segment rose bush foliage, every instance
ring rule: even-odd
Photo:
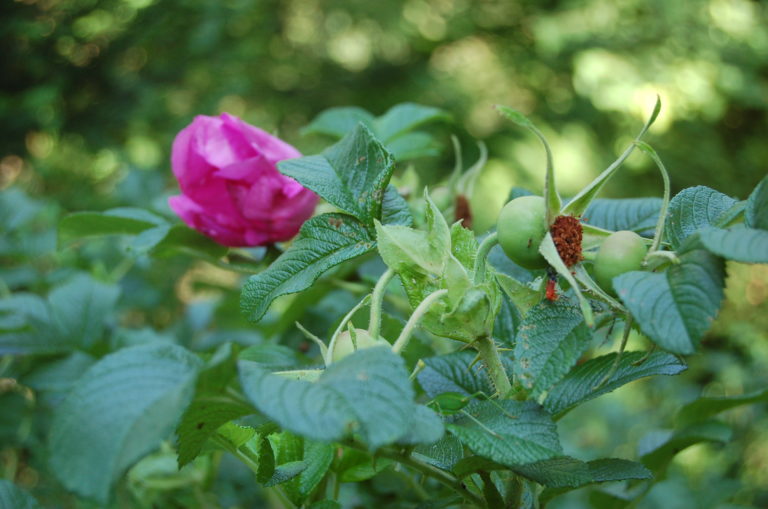
[[[283,141],[225,112],[219,117],[197,116],[192,123],[181,131],[174,140],[172,152],[172,167],[183,194],[169,198],[169,205],[186,224],[224,245],[234,247],[259,246],[290,239],[296,234],[304,221],[312,215],[318,199],[316,195],[292,179],[279,173],[274,165],[281,160],[300,157],[299,151]]]

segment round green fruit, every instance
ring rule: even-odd
[[[389,343],[382,339],[377,339],[373,337],[364,329],[355,328],[356,349],[353,343],[349,330],[345,330],[340,333],[335,342],[332,354],[332,361],[337,362],[351,354],[356,350],[364,349],[379,346],[389,346]]]
[[[544,198],[537,196],[524,196],[515,199],[506,204],[501,211],[497,224],[498,241],[506,255],[515,263],[525,268],[532,269],[546,268],[547,263],[539,251],[539,247],[548,229],[546,222],[546,208]]]
[[[632,231],[618,231],[608,236],[601,245],[595,258],[593,268],[596,281],[603,289],[615,294],[612,283],[613,278],[628,271],[641,270],[643,261],[647,253],[647,247],[642,237]]]

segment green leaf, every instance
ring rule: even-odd
[[[451,253],[463,266],[469,270],[473,270],[477,253],[479,246],[477,239],[472,231],[464,227],[461,223],[457,222],[450,226],[450,239]]]
[[[253,409],[246,405],[218,396],[206,396],[194,400],[184,413],[176,431],[177,437],[178,464],[180,469],[199,455],[208,439],[214,435],[219,427],[230,421],[253,413]]]
[[[357,351],[343,360],[328,367],[315,383],[287,379],[271,374],[252,362],[240,361],[240,381],[246,395],[259,410],[286,429],[302,436],[323,441],[338,441],[355,434],[372,449],[397,441],[409,433],[416,411],[413,390],[402,359],[387,348],[376,347]],[[418,421],[427,428],[423,431],[434,443],[442,434],[442,425],[438,417],[432,413],[431,422]]]
[[[701,338],[709,328],[719,309],[723,296],[724,272],[722,260],[702,250],[695,250],[680,257],[680,263],[672,266],[664,273],[633,271],[618,276],[612,280],[617,293],[635,319],[643,333],[660,346],[674,353],[693,354]]]
[[[756,187],[750,195],[747,201],[745,212],[745,219],[748,227],[764,230],[768,230],[768,177],[766,175]]]
[[[89,348],[100,338],[107,318],[112,311],[119,295],[121,290],[116,286],[99,282],[87,275],[77,275],[61,286],[56,287],[49,295],[48,300],[52,322],[59,335],[59,341]]]
[[[50,392],[65,393],[69,392],[76,382],[83,374],[96,360],[94,357],[80,351],[76,351],[66,357],[57,359],[45,364],[40,365],[21,379],[22,383],[38,391],[45,392]]]
[[[454,436],[446,434],[443,438],[434,444],[417,446],[414,450],[412,454],[415,458],[447,471],[449,471],[464,457],[464,451],[460,440]]]
[[[678,427],[685,427],[699,421],[705,420],[712,416],[735,407],[755,403],[768,402],[768,388],[763,390],[738,396],[724,397],[701,397],[687,404],[680,409],[676,417],[676,423]]]
[[[273,300],[279,296],[304,290],[308,288],[327,270],[345,261],[361,255],[374,248],[375,242],[365,225],[353,217],[345,214],[330,213],[314,217],[304,223],[298,237],[284,253],[264,271],[248,278],[241,295],[241,309],[251,321],[258,321],[264,314]]]
[[[768,263],[768,230],[747,228],[744,224],[739,224],[727,229],[709,228],[698,233],[696,237],[697,242],[711,252],[726,259],[746,263]]]
[[[111,486],[128,467],[153,449],[172,432],[179,418],[191,399],[197,374],[201,364],[198,358],[183,348],[172,344],[150,344],[121,350],[103,358],[86,372],[54,414],[49,441],[51,467],[67,488],[104,505],[108,501]]]
[[[584,323],[583,317],[579,309],[563,297],[554,302],[544,301],[529,311],[519,328],[515,344],[515,375],[524,387],[537,396],[548,389],[566,374],[591,344],[591,333]]]
[[[644,135],[657,118],[661,108],[661,103],[658,96],[652,113],[639,133],[636,137],[633,143],[629,145],[616,161],[615,161],[605,170],[589,184],[578,193],[568,204],[563,207],[561,214],[566,215],[581,216],[589,206],[599,192],[611,177],[615,174],[622,164],[634,150],[636,146],[635,142],[639,141]]]
[[[476,353],[465,350],[444,355],[431,357],[423,359],[425,366],[417,375],[418,382],[430,398],[434,398],[439,395],[448,392],[454,392],[463,394],[467,396],[481,392],[488,396],[492,395],[495,391],[481,363],[472,364],[476,357]]]
[[[276,457],[281,464],[300,461],[305,463],[306,467],[298,476],[283,484],[282,489],[295,505],[302,505],[319,484],[325,476],[335,456],[336,448],[333,444],[306,439],[285,431],[270,436],[271,441],[275,444]]]
[[[373,225],[373,220],[381,217],[382,200],[394,168],[394,158],[363,124],[359,124],[356,128],[337,143],[319,155],[281,161],[277,166],[280,171],[315,192],[330,203],[351,214],[367,225]]]
[[[405,161],[422,157],[429,157],[439,155],[442,147],[432,135],[422,132],[417,131],[403,134],[391,141],[385,143],[387,148],[393,155],[396,161]]]
[[[645,445],[642,440],[640,446],[641,460],[646,467],[655,472],[663,471],[676,454],[692,445],[703,442],[715,442],[726,443],[732,438],[732,429],[724,423],[716,421],[705,421],[694,424],[677,432],[668,432],[662,437],[654,436],[653,440],[657,445],[646,451],[641,450]]]
[[[552,458],[563,455],[558,438],[556,426],[549,415],[538,405],[531,401],[525,402],[506,400],[499,401],[482,401],[474,403],[467,411],[468,415],[455,422],[446,425],[449,431],[460,439],[464,445],[478,455],[509,467],[514,467]]]
[[[264,487],[270,487],[285,483],[299,476],[308,467],[308,463],[304,461],[295,461],[283,464],[276,467],[272,476],[269,480],[264,483]]]
[[[664,352],[655,352],[650,354],[647,359],[640,364],[634,365],[646,356],[646,352],[624,352],[614,373],[603,385],[597,386],[611,370],[617,354],[613,353],[592,359],[575,367],[562,380],[549,390],[548,394],[543,404],[550,413],[558,418],[574,407],[594,398],[612,391],[628,383],[641,378],[657,375],[675,375],[686,369],[686,365],[672,355]]]
[[[495,276],[498,283],[501,288],[517,309],[524,315],[537,304],[541,302],[543,295],[541,290],[535,290],[532,286],[525,284],[506,274],[496,272]]]
[[[386,264],[398,273],[415,271],[427,274],[441,275],[444,271],[447,260],[451,252],[451,232],[442,214],[425,190],[425,198],[427,205],[425,213],[426,231],[418,230],[404,226],[376,224],[377,239],[379,252]]]
[[[542,494],[540,500],[543,504],[556,496],[566,492],[589,484],[630,480],[641,480],[653,478],[652,474],[643,464],[629,460],[614,458],[606,458],[585,462],[567,457],[563,457],[520,468],[522,474],[548,487]]]
[[[150,251],[152,255],[160,257],[172,256],[178,254],[185,254],[196,257],[209,260],[217,260],[226,254],[230,250],[225,246],[223,246],[206,236],[182,224],[178,224],[172,226],[164,236],[152,246]]]
[[[119,287],[99,282],[84,274],[78,274],[73,277],[50,292],[46,300],[31,294],[16,294],[6,299],[0,300],[0,318],[8,322],[0,331],[0,354],[17,353],[53,353],[70,351],[74,349],[91,347],[101,336],[119,295]]]
[[[373,125],[374,116],[364,109],[357,107],[338,107],[328,109],[319,114],[312,122],[301,130],[301,135],[314,134],[323,134],[338,138],[341,138],[356,127],[358,124],[363,123],[369,127]]]
[[[652,236],[657,222],[662,199],[654,197],[646,198],[614,199],[595,199],[584,212],[583,220],[590,225],[612,231],[629,230],[639,234]]]
[[[593,479],[590,473],[588,465],[584,462],[574,458],[566,456],[562,456],[533,463],[515,468],[515,471],[523,476],[547,487],[554,488],[573,488],[589,484]]]
[[[135,235],[153,227],[168,224],[163,218],[143,209],[125,208],[118,208],[100,212],[78,212],[67,215],[60,220],[58,228],[58,241],[60,246],[66,246],[75,241],[85,238],[97,236],[126,234]]]
[[[35,498],[17,486],[12,482],[6,479],[0,479],[0,508],[7,509],[40,509],[41,507]]]
[[[407,203],[394,186],[390,184],[386,188],[382,204],[382,218],[381,222],[386,225],[392,225],[413,226],[413,217]]]
[[[501,293],[501,305],[499,311],[495,318],[493,330],[493,337],[496,342],[507,348],[514,348],[516,335],[519,327],[523,319],[518,309],[506,293]]]
[[[671,199],[665,225],[665,236],[674,249],[678,249],[686,238],[707,227],[717,225],[717,220],[735,204],[737,200],[703,185],[685,189]]]
[[[367,453],[352,449],[345,449],[342,456],[335,469],[341,482],[361,482],[372,478],[395,462],[385,458],[374,457]]]
[[[411,103],[402,103],[392,107],[383,115],[374,120],[374,131],[386,144],[407,132],[412,130],[426,123],[442,120],[447,120],[451,118],[445,111],[437,108]]]

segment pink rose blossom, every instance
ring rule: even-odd
[[[290,239],[296,235],[304,221],[312,215],[319,197],[292,179],[282,175],[276,168],[276,163],[282,160],[302,156],[295,148],[279,139],[224,112],[220,117],[199,116],[178,134],[173,143],[172,154],[172,168],[183,194],[169,198],[169,206],[186,224],[224,245],[234,247],[257,246]]]

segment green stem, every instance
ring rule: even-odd
[[[383,298],[384,298],[386,287],[396,273],[389,267],[382,275],[377,282],[373,290],[370,308],[370,315],[368,332],[371,337],[378,338],[380,331]]]
[[[665,221],[670,200],[670,181],[668,173],[658,154],[647,144],[636,141],[635,143],[645,152],[650,156],[657,166],[663,178],[664,190],[662,206],[661,206],[652,244],[646,257],[646,262],[649,255],[657,251],[662,241],[664,231]]]
[[[485,335],[476,339],[474,345],[478,351],[487,370],[489,376],[500,398],[505,398],[512,391],[512,386],[501,361],[496,345],[490,335]]]
[[[332,337],[328,345],[326,358],[324,359],[326,367],[331,364],[334,349],[337,338],[345,328],[347,323],[358,310],[366,305],[370,302],[371,297],[370,294],[364,297],[361,301],[346,314],[339,324]]]
[[[485,278],[486,259],[493,247],[498,244],[498,233],[494,232],[486,237],[479,246],[474,265],[474,280],[476,284],[481,284]]]
[[[395,354],[401,352],[407,345],[410,339],[412,333],[416,326],[424,315],[428,312],[430,306],[436,301],[449,292],[445,288],[434,292],[427,296],[416,308],[395,342],[392,347],[392,350]]]
[[[394,451],[382,449],[377,452],[378,456],[394,460],[423,474],[434,479],[438,482],[449,488],[458,494],[468,502],[478,507],[486,506],[481,498],[467,490],[460,480],[451,474],[438,468],[409,456]]]
[[[633,319],[631,315],[627,314],[625,318],[625,323],[619,350],[615,359],[608,372],[593,389],[594,390],[601,388],[604,384],[608,382],[618,369],[622,355],[625,349],[631,330]]]

